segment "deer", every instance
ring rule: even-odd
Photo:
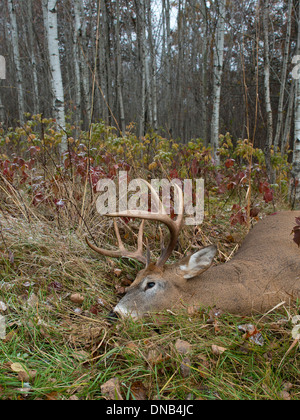
[[[142,318],[148,314],[192,305],[196,307],[215,307],[224,312],[244,316],[254,314],[262,314],[283,303],[289,304],[300,298],[300,259],[299,250],[290,235],[296,215],[296,211],[281,211],[265,217],[252,227],[237,252],[228,262],[215,264],[214,260],[218,252],[217,245],[208,245],[184,257],[180,260],[169,264],[167,262],[175,248],[184,223],[184,206],[183,193],[179,185],[174,185],[179,190],[179,211],[175,221],[166,212],[155,190],[145,181],[159,203],[159,209],[157,213],[135,210],[111,213],[106,215],[113,218],[115,232],[118,243],[118,250],[108,250],[94,245],[86,236],[86,241],[90,248],[101,255],[116,258],[124,257],[134,259],[145,265],[128,288],[125,295],[112,310],[111,315],[122,317]],[[161,252],[157,262],[152,262],[148,245],[144,254],[143,232],[145,220],[159,222],[166,226],[171,234],[166,248],[161,237]],[[142,220],[138,231],[137,248],[134,252],[127,250],[122,242],[116,218],[120,217],[138,218]]]

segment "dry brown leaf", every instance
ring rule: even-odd
[[[120,383],[118,378],[112,378],[102,385],[101,386],[101,392],[106,399],[109,400],[123,400],[121,393],[120,387]]]
[[[227,349],[228,348],[220,347],[222,346],[212,345],[212,351],[214,355],[218,356],[225,352]]]
[[[182,354],[186,354],[190,352],[192,348],[192,346],[189,342],[182,340],[178,339],[175,344],[175,347],[178,353]]]
[[[130,399],[141,400],[147,400],[147,391],[144,385],[141,381],[137,381],[133,383],[132,382],[130,389],[132,396],[131,394]]]
[[[148,362],[155,365],[156,364],[161,363],[164,359],[162,352],[161,352],[157,349],[153,349],[149,351],[147,358]]]
[[[190,368],[191,362],[191,361],[188,357],[184,357],[180,366],[180,369],[182,377],[185,378],[189,377],[191,372],[191,366]]]
[[[29,382],[34,380],[36,376],[37,372],[36,370],[30,370],[27,372],[23,371],[19,371],[18,374],[18,379],[23,382]]]
[[[27,369],[24,366],[17,362],[18,363],[12,363],[10,366],[10,367],[12,371],[17,373],[22,372],[26,372]]]
[[[115,268],[114,270],[114,274],[118,277],[121,275],[122,271],[121,269]]]
[[[291,396],[290,396],[289,392],[285,391],[282,391],[278,393],[279,398],[280,398],[287,401],[291,400]]]
[[[78,304],[82,304],[84,300],[84,298],[81,294],[77,293],[75,293],[70,296],[70,300],[74,303]]]

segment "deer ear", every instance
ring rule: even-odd
[[[204,248],[187,258],[182,261],[183,264],[180,264],[180,269],[183,273],[185,279],[190,279],[200,274],[209,268],[212,264],[213,260],[217,253],[217,246],[209,246]]]

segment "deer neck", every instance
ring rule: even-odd
[[[245,261],[243,263],[233,261],[222,265],[214,266],[194,279],[189,280],[186,296],[183,298],[189,301],[204,306],[216,306],[224,311],[233,313],[244,314],[256,311],[261,312],[273,302],[269,301],[274,299],[274,293],[266,294],[262,293],[261,282],[262,278],[257,276],[255,264]]]

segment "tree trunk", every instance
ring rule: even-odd
[[[33,29],[33,0],[29,0],[29,4],[22,3],[22,12],[24,20],[24,26],[27,28],[28,36],[27,48],[30,55],[30,59],[32,76],[32,84],[33,88],[32,90],[33,96],[32,94],[33,100],[33,109],[32,111],[35,116],[40,112],[39,99],[38,77],[37,70],[37,62],[35,52],[35,47]]]
[[[72,35],[73,47],[74,72],[74,87],[75,93],[74,91],[75,105],[75,121],[77,126],[81,125],[80,124],[81,116],[81,105],[82,101],[81,94],[81,78],[80,63],[81,59],[79,39],[80,39],[80,34],[81,24],[80,17],[78,13],[79,6],[75,4],[79,1],[75,0],[74,7],[75,22],[74,23],[74,30]]]
[[[283,120],[283,105],[286,87],[287,66],[289,57],[290,40],[291,34],[292,12],[293,0],[289,0],[288,4],[287,21],[287,30],[285,44],[283,60],[282,67],[281,79],[280,92],[278,108],[278,112],[276,132],[274,140],[274,150],[277,151],[282,132]]]
[[[271,105],[270,88],[270,69],[269,46],[269,27],[268,23],[269,19],[269,0],[263,0],[263,22],[264,44],[264,83],[265,99],[265,103],[267,118],[267,137],[265,145],[265,152],[266,168],[270,183],[274,182],[272,171],[271,162],[271,149],[273,142],[273,118]]]
[[[122,84],[122,61],[121,57],[120,38],[120,0],[116,0],[117,16],[116,32],[117,60],[117,86],[118,98],[120,114],[121,128],[122,134],[125,135],[126,126],[125,123],[124,105],[123,101]]]
[[[139,41],[139,48],[141,76],[141,103],[139,125],[139,138],[143,137],[145,133],[145,122],[146,100],[146,68],[145,45],[145,0],[140,0],[137,2],[138,8],[138,22],[139,20],[138,28],[140,40]]]
[[[0,124],[4,124],[5,120],[5,109],[2,102],[1,95],[0,93]]]
[[[220,0],[219,3],[218,17],[218,21],[216,31],[216,44],[214,48],[213,69],[213,107],[211,127],[211,144],[213,148],[214,158],[217,164],[219,164],[219,157],[217,154],[217,150],[219,146],[219,122],[220,106],[221,84],[223,69],[224,45],[225,19],[225,0]]]
[[[59,53],[58,27],[57,24],[57,0],[43,0],[45,6],[42,11],[48,15],[44,19],[48,26],[46,30],[50,65],[50,71],[52,83],[54,111],[58,127],[65,131],[65,121],[64,98],[64,93],[60,60]],[[64,133],[61,141],[60,150],[61,154],[68,150],[67,138]]]
[[[293,112],[295,97],[295,80],[292,81],[292,82],[288,103],[288,108],[286,117],[284,130],[281,145],[281,154],[282,156],[286,153],[288,148],[290,144],[289,140],[291,131],[291,125]]]
[[[88,51],[87,28],[87,24],[84,13],[83,4],[81,0],[74,0],[75,23],[77,34],[77,40],[78,50],[80,65],[80,72],[82,84],[83,102],[82,116],[84,117],[84,126],[87,128],[90,121],[91,106],[90,89],[90,78],[88,64],[89,56]]]
[[[298,77],[295,81],[295,114],[294,139],[293,162],[293,174],[295,183],[294,186],[295,199],[296,203],[295,204],[296,208],[300,208],[300,146],[300,78]],[[300,53],[300,5],[298,5],[297,28],[298,32],[297,33],[297,50],[296,52],[298,56]]]
[[[147,0],[147,26],[148,30],[149,50],[149,65],[150,87],[150,91],[152,110],[151,108],[152,119],[151,123],[155,133],[158,129],[157,122],[157,101],[156,70],[157,72],[156,63],[156,52],[154,48],[154,45],[152,29],[152,19],[151,0]]]
[[[12,45],[14,60],[16,71],[17,85],[18,99],[18,103],[19,119],[21,124],[24,123],[25,103],[23,88],[23,80],[22,67],[20,59],[19,45],[18,40],[19,35],[18,34],[18,29],[15,8],[13,0],[8,0],[8,6],[10,18],[11,26],[11,35]]]

